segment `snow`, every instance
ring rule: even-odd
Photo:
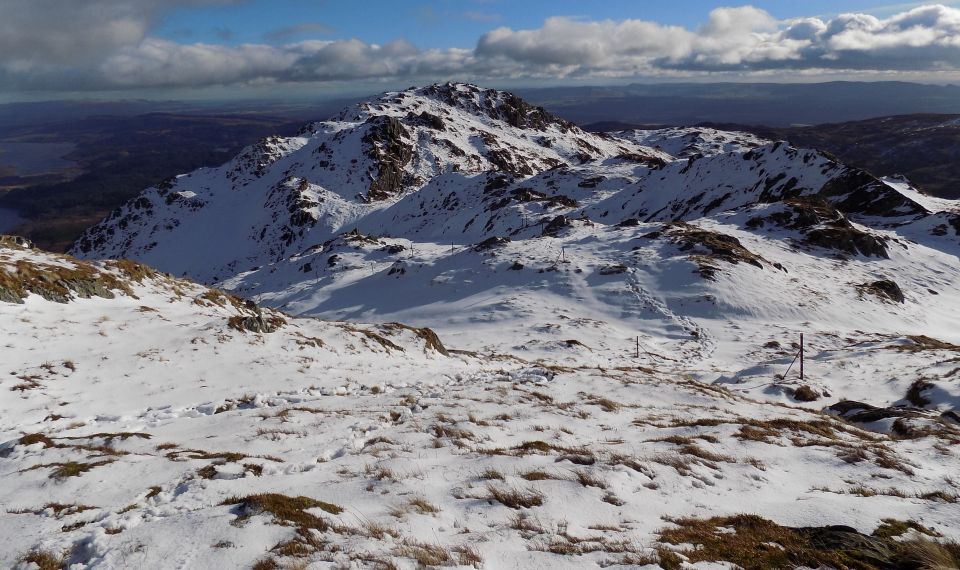
[[[948,499],[960,492],[956,446],[960,433],[952,416],[960,399],[960,222],[952,226],[957,203],[925,197],[901,179],[876,180],[816,151],[710,129],[674,129],[595,136],[557,120],[516,127],[515,104],[506,94],[455,85],[402,91],[346,110],[336,121],[311,124],[296,138],[264,140],[221,168],[202,169],[151,189],[85,235],[73,251],[82,258],[130,257],[284,311],[286,324],[270,334],[236,330],[229,319],[254,314],[241,302],[225,301],[202,285],[161,275],[130,283],[130,293],[56,303],[32,294],[21,304],[0,302],[4,338],[0,375],[1,538],[12,547],[0,554],[0,565],[11,566],[29,549],[69,550],[75,568],[238,567],[270,557],[291,565],[289,540],[297,541],[311,567],[416,567],[413,554],[424,545],[441,545],[456,563],[471,565],[455,549],[472,547],[487,568],[587,568],[631,564],[615,543],[650,556],[666,517],[758,514],[789,526],[849,525],[869,534],[883,518],[912,519],[957,540],[960,512]],[[402,122],[412,154],[403,171],[414,183],[382,201],[366,195],[377,168],[364,139],[381,116]],[[306,532],[231,499],[256,493],[303,496],[343,507],[339,514],[309,509],[329,524]],[[37,250],[0,245],[0,276],[35,266],[84,264]],[[839,229],[851,239],[883,244],[883,256],[813,239],[817,231]],[[860,421],[831,407],[847,399],[900,414]],[[490,497],[499,488],[541,494],[542,504],[514,509]],[[530,167],[530,173],[506,172],[491,160],[490,144]],[[67,460],[94,465],[78,476],[50,477]],[[550,552],[552,545],[573,547],[586,537],[589,553],[567,555]],[[805,378],[793,364],[800,332],[805,334]],[[448,354],[431,347],[428,333],[389,323],[435,330]],[[903,303],[883,295],[885,281],[897,283]],[[802,385],[820,396],[810,403],[794,397]],[[422,112],[441,118],[443,129],[423,124]],[[47,506],[58,503],[90,506],[79,513]],[[870,496],[850,492],[860,486],[881,492]],[[117,274],[108,264],[94,262],[97,271]]]

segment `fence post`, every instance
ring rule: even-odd
[[[804,337],[803,333],[800,333],[800,378],[802,383],[804,380]]]

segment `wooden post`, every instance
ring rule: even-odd
[[[803,333],[800,333],[800,378],[802,383],[804,380],[804,337]]]
[[[636,358],[640,358],[640,338],[638,335],[636,338]]]
[[[565,248],[562,247],[561,250],[561,262],[565,261]]]

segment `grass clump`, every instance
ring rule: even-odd
[[[487,484],[487,490],[489,494],[489,499],[496,501],[510,508],[516,509],[525,508],[530,508],[543,505],[544,499],[544,494],[538,490],[532,489],[519,489],[510,487]]]
[[[584,487],[593,487],[601,489],[607,489],[607,483],[601,478],[581,469],[573,471],[574,479]]]
[[[421,497],[416,497],[401,505],[396,506],[390,509],[391,515],[397,518],[401,518],[410,512],[414,512],[420,514],[434,514],[439,513],[441,509],[426,499]]]
[[[306,510],[316,508],[335,515],[342,513],[343,509],[337,505],[303,496],[293,497],[276,493],[263,493],[239,497],[231,497],[222,502],[221,505],[239,505],[239,513],[238,518],[235,522],[241,523],[254,516],[261,514],[271,514],[275,524],[295,526],[299,528],[312,528],[325,531],[329,526],[325,520],[318,516],[311,514]]]
[[[833,526],[797,528],[785,527],[756,515],[741,514],[732,516],[704,519],[686,518],[669,520],[675,526],[660,531],[659,542],[679,547],[685,562],[692,564],[726,562],[747,570],[790,569],[799,567],[874,570],[878,568],[945,570],[959,568],[960,545],[953,543],[939,543],[923,538],[901,542],[895,539],[911,528],[923,533],[929,530],[913,522],[887,519],[870,535],[861,534],[851,527]],[[678,569],[683,565],[677,553],[660,547],[660,565],[666,570]]]
[[[38,566],[39,570],[59,570],[66,567],[66,562],[63,554],[58,554],[49,550],[34,550],[21,557],[20,562],[27,564],[33,563]]]
[[[406,541],[397,547],[395,552],[399,556],[414,559],[420,568],[426,567],[448,565],[455,562],[451,551],[439,545],[413,541]]]
[[[882,520],[880,525],[872,532],[873,536],[881,538],[892,538],[901,536],[911,530],[915,530],[919,533],[932,537],[938,537],[942,535],[912,520],[905,521],[891,518],[887,518]]]
[[[536,469],[525,472],[518,474],[518,476],[528,481],[556,480],[560,478],[559,477],[539,469]]]
[[[505,478],[504,474],[500,471],[496,469],[492,468],[487,468],[477,476],[481,479],[488,480],[504,480]]]
[[[76,477],[96,467],[112,463],[112,459],[88,463],[81,463],[72,461],[44,464],[37,465],[28,469],[29,470],[52,467],[55,469],[50,473],[49,478],[59,480],[71,477]]]

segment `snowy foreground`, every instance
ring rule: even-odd
[[[624,359],[605,366],[572,358],[526,360],[513,354],[456,352],[433,341],[429,333],[392,326],[359,326],[289,318],[272,333],[256,333],[228,324],[253,313],[246,305],[200,286],[127,267],[93,266],[7,243],[0,251],[0,267],[30,267],[35,275],[81,268],[88,281],[117,285],[112,298],[75,298],[64,305],[31,293],[22,304],[0,302],[4,338],[0,437],[2,566],[10,566],[29,551],[67,552],[77,568],[236,568],[270,560],[289,567],[411,567],[434,564],[502,568],[633,566],[656,563],[658,549],[680,549],[657,540],[668,519],[753,513],[794,528],[840,523],[870,534],[885,519],[912,520],[947,537],[960,538],[956,447],[960,434],[948,424],[919,417],[909,420],[918,432],[908,436],[887,436],[888,420],[861,427],[820,412],[821,404],[801,406],[750,393],[735,385],[700,383],[682,371],[684,362],[639,367]],[[819,338],[807,366],[819,375],[845,375],[853,393],[881,403],[897,376],[957,376],[958,347],[934,348],[889,335],[863,334],[854,338]],[[757,362],[784,364],[784,351],[755,346]],[[260,317],[267,322],[279,315],[265,310]]]
[[[456,566],[483,568],[718,567],[950,568],[947,551],[932,545],[960,539],[960,206],[925,196],[901,179],[880,180],[815,151],[709,129],[673,129],[601,135],[586,133],[500,92],[449,84],[404,92],[346,110],[339,120],[311,125],[297,138],[267,140],[220,168],[201,170],[154,187],[84,235],[72,252],[83,259],[131,258],[221,289],[212,289],[129,262],[81,260],[42,252],[10,237],[0,243],[0,462],[0,566],[102,568],[401,568]],[[792,364],[805,334],[805,378]]]

